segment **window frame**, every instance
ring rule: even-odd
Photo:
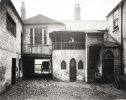
[[[83,61],[81,59],[78,63],[78,69],[81,70],[84,68],[83,65]]]
[[[34,37],[34,43],[35,45],[39,45],[42,44],[42,28],[34,28],[34,34],[35,32]]]
[[[15,38],[16,36],[16,23],[15,22],[9,14],[7,12],[6,21],[6,28]]]
[[[66,70],[66,62],[63,60],[61,63],[61,70]]]
[[[113,30],[117,30],[119,28],[118,24],[119,26],[119,21],[118,23],[119,19],[119,9],[116,9],[113,14]]]
[[[44,31],[43,35],[44,34],[43,40],[44,38],[44,45],[48,44],[47,43],[47,29],[45,27]]]

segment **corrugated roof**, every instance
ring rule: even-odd
[[[39,14],[40,15],[37,15],[28,19],[27,19],[23,21],[25,25],[26,24],[64,24],[62,23],[47,17],[43,15]]]
[[[105,30],[107,27],[107,21],[105,20],[98,21],[94,21],[90,20],[92,21],[80,20],[61,20],[63,21],[59,21],[65,24],[66,25],[66,29],[69,30]]]

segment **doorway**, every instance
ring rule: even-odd
[[[94,82],[95,76],[95,72],[98,67],[100,60],[100,56],[101,46],[90,46],[89,48],[89,52],[88,65],[88,82]]]
[[[105,80],[108,80],[109,81],[113,79],[114,75],[114,56],[112,52],[113,51],[107,50],[104,56],[104,76]]]
[[[16,58],[12,58],[12,82],[11,80],[12,85],[15,84],[16,80]]]
[[[76,63],[75,59],[72,58],[70,62],[70,82],[75,82],[76,80]]]

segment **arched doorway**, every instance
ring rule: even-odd
[[[113,51],[107,50],[104,55],[104,77],[106,80],[110,80],[113,79],[114,73],[114,56],[112,52]]]
[[[70,62],[70,82],[72,82],[76,81],[76,63],[75,59],[72,58]]]

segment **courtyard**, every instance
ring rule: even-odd
[[[126,99],[126,90],[124,90],[120,89],[120,90],[115,88],[113,84],[87,84],[84,82],[57,82],[53,80],[41,79],[36,79],[32,80],[26,80],[20,81],[18,82],[0,96],[0,100],[95,100],[102,99],[106,100],[119,99]]]

